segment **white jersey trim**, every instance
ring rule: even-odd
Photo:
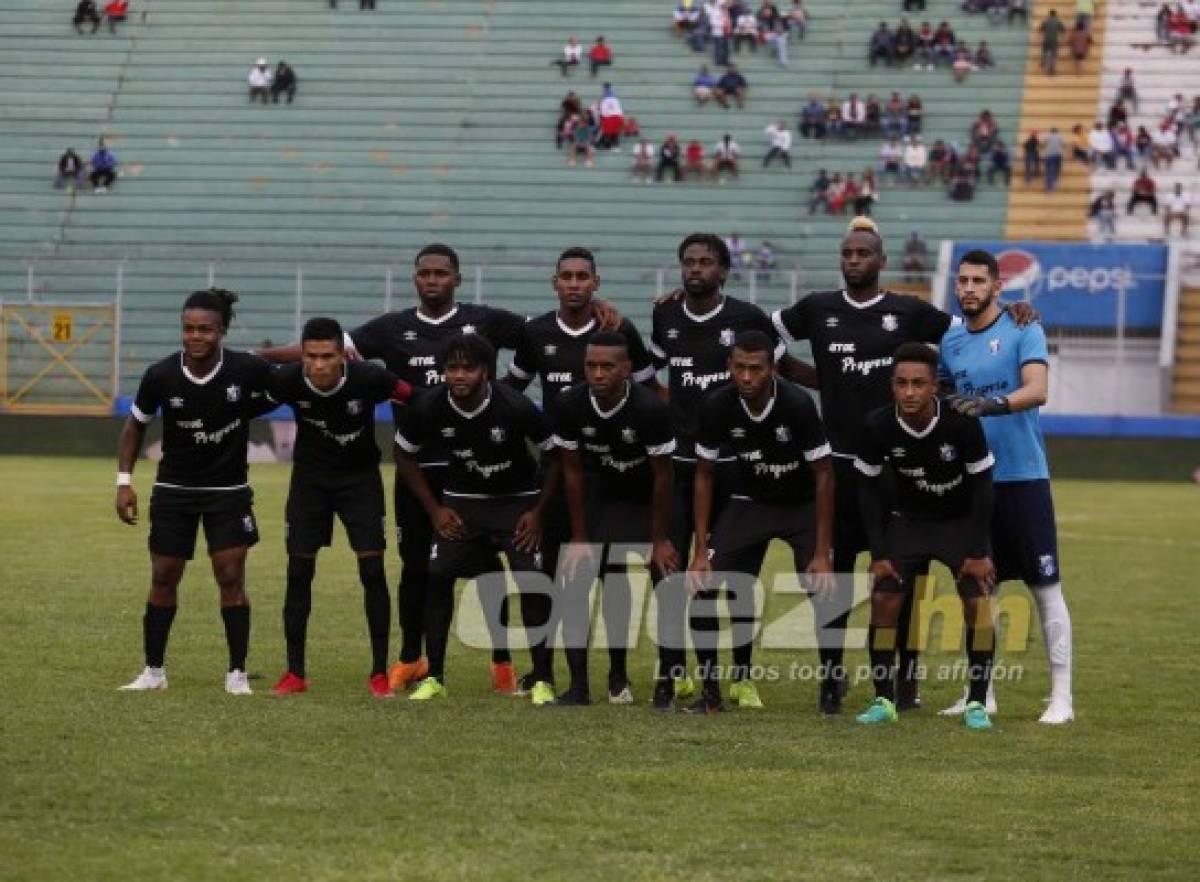
[[[130,415],[140,423],[147,424],[151,422],[153,418],[153,415],[147,415],[138,408],[136,404],[131,404],[130,409]]]
[[[918,439],[922,439],[928,436],[934,429],[940,421],[940,400],[935,397],[935,414],[933,418],[930,422],[924,429],[919,431],[912,428],[903,420],[897,407],[895,413],[895,417],[901,428],[908,434],[914,438]]]
[[[441,325],[457,314],[459,310],[459,306],[457,303],[449,312],[437,318],[429,317],[422,313],[419,307],[415,310],[415,314],[418,319],[428,324],[435,325]]]
[[[347,370],[343,365],[343,373],[337,384],[333,388],[328,391],[322,391],[312,384],[308,376],[302,372],[303,379],[307,387],[316,395],[327,398],[336,395],[344,386],[347,381]]]
[[[831,446],[827,443],[815,448],[811,449],[804,452],[804,457],[809,463],[831,455]]]
[[[503,494],[483,494],[461,493],[447,490],[442,492],[444,496],[452,496],[457,498],[480,499],[493,499],[523,497],[537,495],[542,491],[538,490],[521,491]]]
[[[243,483],[238,485],[214,487],[206,486],[201,487],[180,485],[176,484],[156,481],[153,486],[189,491],[229,491],[245,489],[249,487],[249,483]]]
[[[995,462],[994,458],[990,450],[988,455],[984,458],[975,462],[967,463],[964,467],[968,474],[975,475],[980,473],[994,466]]]
[[[221,348],[221,355],[217,364],[210,373],[202,377],[196,377],[188,368],[186,365],[185,353],[181,352],[180,357],[181,370],[186,379],[197,385],[205,385],[215,377],[220,371],[223,365],[224,352],[224,348]]]
[[[551,438],[553,444],[563,449],[574,451],[579,449],[579,443],[576,441],[571,441],[563,438],[557,435],[553,435]]]
[[[405,438],[400,431],[396,431],[394,440],[399,447],[407,453],[411,454],[415,454],[419,452],[421,448],[420,446],[414,445]]]
[[[655,369],[653,365],[648,365],[640,371],[634,373],[632,377],[636,382],[643,383],[655,377],[656,373]]]
[[[688,318],[697,323],[706,321],[714,317],[720,313],[726,302],[726,297],[722,293],[719,303],[711,310],[706,314],[698,315],[689,310],[687,303],[686,295],[682,303],[682,310]]]
[[[777,310],[770,314],[771,320],[777,331],[785,344],[793,344],[797,342],[786,327],[782,319],[782,310]]]
[[[699,444],[695,444],[695,451],[699,457],[709,461],[716,461],[719,456],[719,450],[705,447]]]
[[[522,380],[528,380],[532,379],[532,374],[522,369],[513,361],[509,366],[509,372],[514,376]]]
[[[593,316],[586,325],[578,329],[573,329],[566,325],[556,311],[555,316],[555,320],[562,332],[573,338],[579,337],[593,330],[596,326],[596,320]]]
[[[879,303],[884,297],[887,292],[881,291],[873,298],[867,301],[862,302],[856,301],[848,295],[844,288],[841,292],[843,298],[851,307],[861,310],[869,308]]]
[[[854,467],[863,474],[869,477],[878,477],[882,471],[882,466],[874,466],[867,463],[858,457],[854,457]]]
[[[773,379],[772,384],[773,386],[771,396],[769,400],[761,413],[756,416],[751,412],[744,399],[743,400],[739,394],[738,399],[747,416],[753,421],[757,423],[763,422],[770,414],[776,402],[778,391],[777,381]]]
[[[674,438],[669,441],[660,445],[647,445],[645,449],[648,455],[653,456],[664,456],[672,454],[676,448],[676,442]]]

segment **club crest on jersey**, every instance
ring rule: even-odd
[[[624,428],[621,432],[622,441],[627,444],[632,444],[637,442],[636,433],[634,429],[630,428]]]
[[[347,400],[346,407],[347,414],[352,415],[359,415],[362,411],[362,402],[357,399]]]
[[[895,331],[898,327],[898,318],[893,314],[889,313],[882,316],[882,326],[885,331]]]
[[[239,385],[234,384],[227,387],[225,391],[226,391],[227,400],[231,402],[236,402],[240,400],[241,396],[241,390]]]
[[[734,339],[734,334],[731,328],[725,328],[720,331],[719,338],[720,344],[724,346],[732,346]]]
[[[989,352],[994,355],[999,353],[1001,348],[1001,342],[1000,338],[993,338],[988,342]]]
[[[947,442],[939,447],[939,454],[942,460],[948,462],[953,461],[956,456],[956,448]]]
[[[544,347],[544,354],[547,356],[552,356],[556,354],[557,350],[557,346],[554,344],[546,344]]]
[[[472,334],[476,332],[476,327],[472,324],[466,324],[462,326],[461,333],[466,334]]]
[[[1042,576],[1047,577],[1052,577],[1057,569],[1054,556],[1050,554],[1039,555],[1039,570]]]
[[[674,328],[667,329],[666,335],[667,339],[674,340],[678,339],[680,333],[678,329]]]
[[[453,427],[444,427],[441,431],[441,435],[445,438],[453,438],[455,435],[455,431]]]
[[[787,426],[777,426],[775,429],[775,435],[777,440],[781,443],[788,443],[791,439],[791,435]]]
[[[248,514],[243,516],[242,523],[245,533],[253,533],[255,528],[253,517],[254,516]]]
[[[505,430],[501,427],[494,427],[490,429],[489,435],[492,441],[497,444],[503,443],[506,436]]]
[[[170,407],[178,409],[184,407],[184,402],[183,398],[179,397],[171,397],[169,400]]]

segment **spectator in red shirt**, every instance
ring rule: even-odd
[[[105,13],[111,33],[116,33],[116,23],[127,21],[129,4],[127,0],[111,0],[105,7]]]
[[[705,178],[707,171],[705,160],[705,150],[703,144],[699,141],[694,139],[685,146],[684,161],[685,174],[692,175],[701,179]]]
[[[1138,177],[1134,180],[1130,198],[1127,205],[1127,214],[1131,215],[1138,204],[1144,203],[1149,205],[1153,214],[1157,215],[1158,207],[1156,193],[1156,185],[1153,179],[1148,175],[1148,171],[1143,168]]]
[[[600,67],[605,66],[611,66],[612,62],[612,52],[609,46],[606,44],[603,35],[596,38],[595,43],[588,53],[590,68],[590,73],[592,77],[596,76]]]
[[[1074,64],[1074,69],[1077,74],[1081,72],[1084,60],[1086,59],[1092,45],[1093,39],[1087,28],[1080,23],[1077,23],[1069,37],[1068,44]]]

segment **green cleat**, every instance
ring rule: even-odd
[[[753,682],[749,680],[734,682],[729,691],[731,700],[741,709],[763,709],[764,705]]]
[[[897,722],[898,716],[894,703],[886,698],[878,697],[873,702],[868,709],[856,717],[858,723],[866,725],[873,725]]]
[[[421,681],[415,690],[408,698],[413,701],[428,701],[437,698],[445,699],[448,695],[448,691],[436,678],[428,677]]]
[[[553,688],[547,681],[539,681],[534,683],[530,693],[533,706],[538,707],[555,704],[556,700]]]
[[[963,720],[966,727],[973,730],[987,730],[993,728],[993,725],[985,707],[981,702],[969,702],[966,707],[963,716]]]
[[[696,695],[696,688],[695,683],[691,677],[686,675],[681,678],[675,678],[674,683],[674,696],[677,701],[681,701],[689,699]]]

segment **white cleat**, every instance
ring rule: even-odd
[[[1039,723],[1050,725],[1062,725],[1074,720],[1073,703],[1071,697],[1065,698],[1052,698],[1046,710],[1039,719]]]
[[[956,716],[960,717],[965,713],[968,700],[968,690],[964,689],[962,696],[952,705],[939,711],[939,716]],[[990,716],[997,714],[998,708],[993,689],[989,688],[985,705],[986,711]]]
[[[627,684],[619,693],[609,693],[608,698],[609,705],[630,705],[634,704],[634,697],[629,686]]]
[[[129,683],[119,687],[119,691],[165,691],[168,686],[164,668],[147,666],[139,676]]]
[[[235,695],[251,695],[252,691],[250,687],[246,673],[240,670],[235,670],[227,672],[225,680],[225,690],[228,694]]]

